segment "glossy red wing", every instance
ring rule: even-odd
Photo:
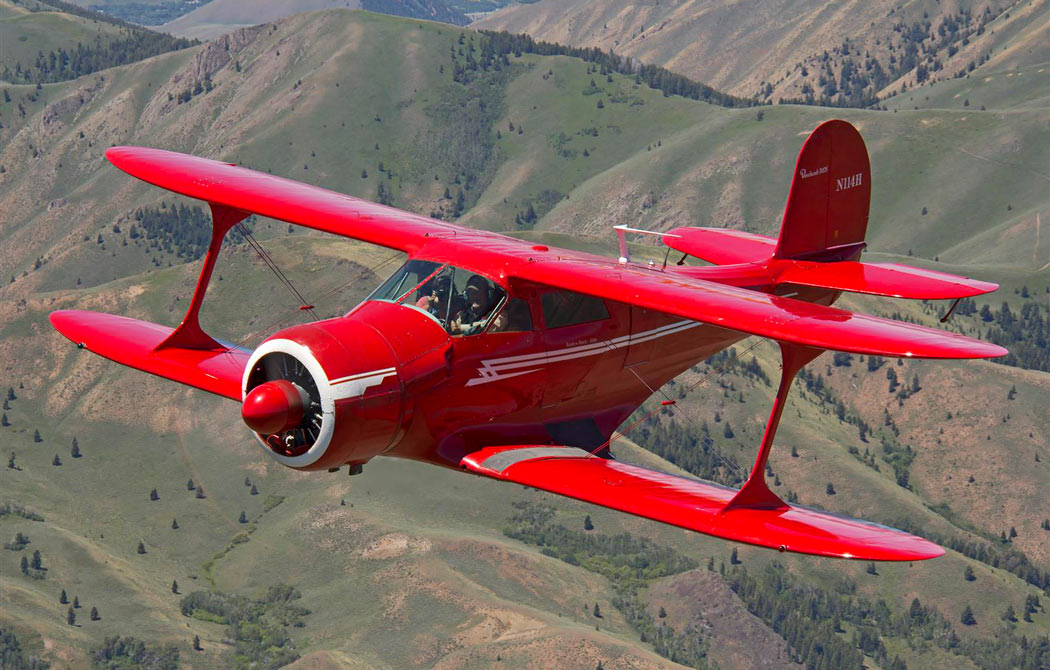
[[[172,347],[157,351],[153,350],[172,333],[172,328],[126,317],[82,310],[59,310],[51,313],[50,320],[53,326],[69,339],[92,352],[119,363],[238,401],[242,400],[241,384],[243,372],[250,355],[249,351],[234,347],[224,350],[203,350]]]
[[[1002,356],[1009,352],[1002,347],[952,333],[729,286],[688,277],[671,269],[664,271],[610,261],[593,261],[575,258],[558,261],[537,261],[521,265],[509,273],[515,278],[626,303],[733,330],[805,346],[879,356],[929,358],[978,358]]]
[[[152,148],[122,146],[108,149],[105,155],[115,166],[129,174],[161,188],[212,203],[407,252],[416,251],[428,237],[461,235],[469,237],[471,230],[313,186],[218,161]]]
[[[907,561],[933,558],[944,554],[943,548],[924,539],[884,526],[803,507],[788,506],[778,509],[724,509],[736,490],[705,481],[672,475],[593,456],[578,448],[541,446],[489,447],[464,457],[460,465],[469,472],[521,484],[717,537],[774,549],[831,557],[886,561]]]
[[[777,284],[787,283],[883,296],[914,299],[949,299],[969,297],[994,291],[998,288],[998,284],[903,265],[866,263],[848,261],[827,263],[796,261],[784,261],[784,269],[777,274]]]

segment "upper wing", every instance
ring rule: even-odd
[[[672,270],[662,271],[624,264],[579,258],[524,263],[510,273],[515,278],[631,304],[742,332],[806,346],[877,356],[929,358],[979,358],[1003,356],[1008,350],[996,345],[948,332],[728,286],[684,276]]]
[[[724,508],[738,491],[706,481],[672,475],[593,456],[577,447],[521,446],[486,448],[462,458],[460,465],[467,471],[501,480],[522,484],[718,537],[781,550],[817,555],[868,560],[921,560],[941,556],[945,550],[931,542],[884,526],[803,507],[787,506],[775,509]]]
[[[471,234],[471,230],[313,186],[218,161],[152,148],[122,146],[108,149],[105,155],[115,166],[129,174],[159,187],[194,198],[320,230],[411,253],[432,237]]]

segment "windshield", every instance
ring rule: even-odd
[[[388,301],[413,307],[428,314],[442,325],[449,334],[456,336],[472,335],[483,332],[506,298],[506,293],[501,287],[482,275],[449,265],[431,261],[410,260],[382,284],[369,299]]]

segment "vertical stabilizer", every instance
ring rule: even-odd
[[[870,164],[864,141],[855,127],[843,120],[830,120],[818,126],[805,142],[799,156],[785,209],[775,257],[780,258],[837,261],[835,260],[856,260],[863,245],[868,219],[871,188]]]

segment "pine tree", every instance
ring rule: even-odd
[[[202,648],[199,636],[195,634],[193,641],[193,649],[196,651],[202,651]]]
[[[1012,605],[1008,605],[1002,616],[1002,620],[1010,622],[1016,622],[1017,620],[1015,611]]]
[[[664,607],[662,605],[659,609],[659,613],[658,614],[659,618],[665,618],[667,617],[667,613]]]
[[[0,418],[0,423],[3,427],[7,427],[11,425],[7,415],[5,411]]]
[[[961,615],[960,619],[961,623],[968,626],[977,624],[974,614],[970,606],[967,605]]]
[[[598,618],[602,618],[599,605],[598,603],[595,603],[592,612],[594,617]]]
[[[965,580],[970,582],[975,581],[976,578],[973,570],[971,566],[966,566],[964,572],[964,576]]]
[[[248,522],[247,516],[245,511],[242,511],[239,518],[239,523],[244,524]]]
[[[259,493],[258,489],[256,485],[252,484],[250,492],[251,495],[258,495]]]
[[[39,443],[43,441],[40,433],[38,429],[34,430],[33,440],[35,443]]]
[[[9,456],[8,467],[10,469],[17,469],[16,460],[16,456],[15,452],[11,452]]]
[[[28,575],[29,571],[29,560],[24,554],[21,558],[21,562],[20,566],[22,574]]]
[[[249,487],[251,486],[251,482],[249,477],[247,475],[244,480],[244,485],[245,487]]]
[[[58,454],[55,454],[52,463],[53,466],[61,466],[62,464],[61,460]]]
[[[171,590],[173,594],[179,594],[179,587],[177,581],[178,580],[173,580],[173,581],[171,585]]]
[[[79,609],[80,607],[78,596],[74,596],[73,604],[73,608],[75,609]]]
[[[149,497],[150,501],[155,501],[159,500],[159,495],[156,488],[152,488],[150,492]]]
[[[187,483],[187,490],[191,491],[195,489],[195,484],[193,480],[189,479]]]
[[[196,492],[195,497],[198,499],[203,499],[206,497],[203,488],[203,486],[198,486]]]
[[[869,574],[874,575],[878,575],[878,571],[873,561],[867,565],[866,572]]]
[[[741,563],[738,556],[738,550],[734,547],[732,550],[730,557],[730,565],[737,565]]]
[[[32,558],[30,562],[30,567],[35,570],[42,570],[42,560],[41,555],[39,550],[35,550],[33,553]]]
[[[829,482],[828,482],[826,486],[826,494],[829,495],[835,495],[836,493],[833,483]]]
[[[60,604],[69,604],[68,597],[66,592],[63,588],[61,591],[60,598],[59,600]]]
[[[586,515],[584,521],[584,529],[587,531],[593,530],[594,528],[590,515]]]
[[[97,621],[101,618],[97,609],[97,607],[93,606],[90,612],[90,621]]]
[[[173,517],[171,527],[174,531],[175,530],[179,529],[179,524],[177,523],[177,519]]]
[[[74,609],[70,607],[67,613],[67,622],[69,626],[74,626],[76,621],[76,615]]]
[[[81,457],[82,455],[76,440],[74,437],[73,443],[71,449],[71,457],[75,459]]]
[[[138,544],[137,551],[138,554],[146,554],[147,552],[143,542],[141,540]]]

